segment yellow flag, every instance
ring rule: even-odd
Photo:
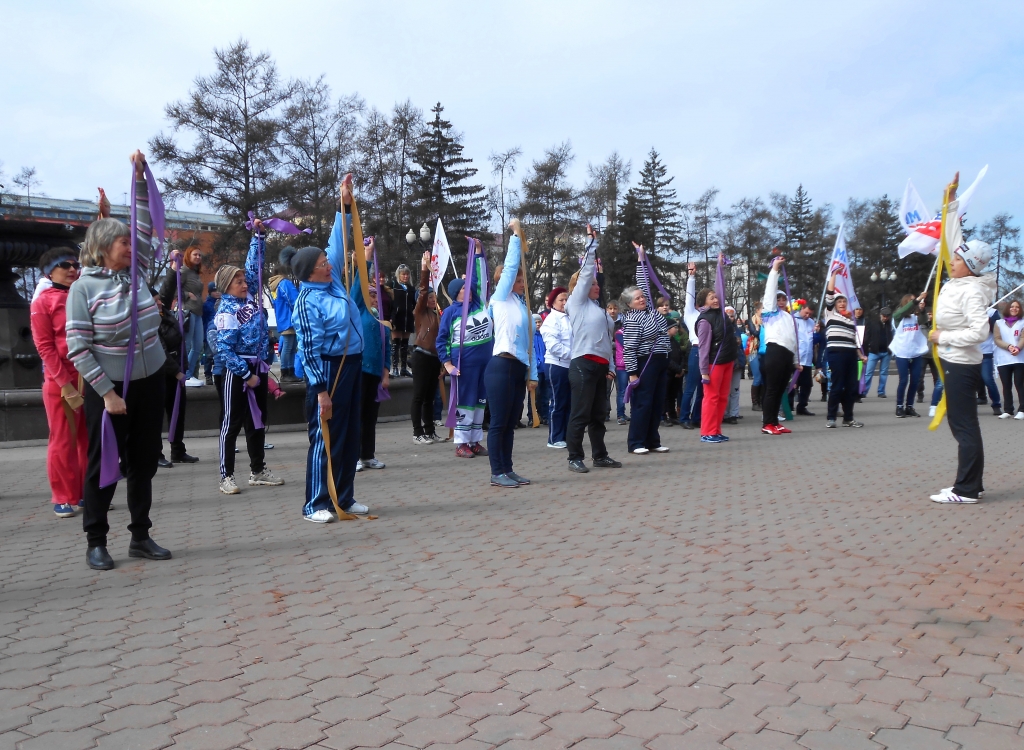
[[[946,227],[950,194],[950,190],[948,186],[945,193],[941,216],[939,252],[933,294],[932,317],[932,331],[936,330],[937,324],[937,310],[942,278],[944,271],[948,273],[951,262],[951,258],[947,240]],[[943,371],[939,357],[937,344],[932,342],[932,353],[943,387],[943,392],[934,416],[929,425],[929,430],[933,431],[938,428],[946,414],[946,396]],[[952,220],[957,221],[959,217],[953,216]]]

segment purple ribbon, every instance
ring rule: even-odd
[[[652,263],[646,253],[642,256],[640,256],[640,262],[645,268],[650,279],[661,294],[667,301],[671,302],[672,297],[666,290],[660,281],[654,270]]]
[[[186,362],[186,351],[183,324],[183,298],[181,274],[181,259],[176,270],[177,282],[177,313],[181,344],[179,355],[179,367]],[[174,405],[169,423],[167,439],[172,442],[179,416],[179,408],[184,389],[184,379],[177,379],[176,384],[176,389]]]
[[[460,332],[460,341],[458,359],[456,367],[457,371],[461,374],[461,357],[464,346],[468,314],[471,296],[475,263],[476,241],[472,238],[467,238],[468,244],[468,251],[466,275],[464,286]],[[457,424],[458,375],[451,378],[450,396],[445,426],[452,430]]]
[[[254,427],[257,430],[265,428],[262,418],[262,413],[257,402],[255,390],[248,385],[247,383],[243,382],[243,388],[246,394]],[[262,360],[258,358],[251,359],[253,360],[246,359],[254,370],[254,374],[261,375],[269,372],[269,366]]]
[[[138,231],[136,185],[137,181],[135,163],[131,168],[131,196],[130,221],[131,243],[130,300],[131,324],[125,364],[122,398],[127,399],[133,366],[138,330]],[[99,487],[104,488],[114,484],[123,478],[120,468],[120,458],[117,437],[109,412],[104,409],[101,420],[101,462]],[[147,162],[144,167],[147,184],[147,190],[152,232],[150,241],[155,253],[158,258],[164,244],[165,226],[165,214],[163,202],[156,181]]]
[[[271,230],[291,235],[306,234],[311,234],[313,230],[309,228],[301,230],[293,224],[283,219],[277,218],[270,218],[261,221],[263,226]],[[250,232],[254,230],[255,224],[255,213],[249,210],[248,215],[249,218],[245,225],[246,229]]]

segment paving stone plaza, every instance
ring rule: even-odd
[[[760,436],[750,409],[725,445],[701,445],[694,432],[665,428],[666,455],[626,456],[624,427],[609,425],[609,448],[625,467],[577,476],[567,472],[564,452],[547,449],[541,429],[517,432],[516,469],[535,483],[514,491],[490,489],[484,459],[456,460],[449,445],[413,446],[408,421],[379,425],[377,455],[388,468],[357,476],[357,500],[369,504],[380,520],[313,525],[300,516],[307,440],[303,432],[273,433],[268,465],[288,481],[281,488],[248,488],[232,498],[218,494],[215,439],[187,441],[200,463],[160,471],[155,482],[153,538],[175,554],[169,563],[129,559],[123,484],[116,496],[109,547],[118,568],[102,574],[87,569],[81,519],[58,520],[50,509],[43,448],[0,449],[3,542],[0,555],[0,749],[317,748],[604,749],[1006,750],[1024,747],[1024,489],[1019,471],[1024,425],[982,414],[987,456],[986,497],[978,506],[939,506],[928,494],[952,483],[956,448],[946,426],[930,434],[923,419],[893,419],[894,400],[869,399],[856,412],[866,428],[824,430],[824,417],[800,418],[789,437]]]

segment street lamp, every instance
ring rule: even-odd
[[[881,307],[886,307],[886,282],[890,281],[894,282],[897,281],[897,274],[894,269],[891,273],[886,269],[882,269],[878,272],[873,272],[870,277],[870,281],[874,282],[882,281]]]
[[[419,231],[418,237],[414,230],[410,228],[405,237],[407,243],[412,251],[415,242],[416,243],[418,239],[421,247],[424,251],[430,251],[431,247],[430,245],[432,237],[431,231],[425,221]]]

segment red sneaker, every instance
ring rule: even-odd
[[[456,457],[465,458],[472,458],[476,456],[472,449],[470,445],[465,443],[459,445],[456,449],[455,453]]]
[[[489,456],[487,449],[482,446],[479,442],[470,445],[470,448],[473,454],[477,456]]]
[[[779,428],[775,425],[768,424],[762,427],[761,433],[769,435],[776,435],[780,434],[778,431]]]
[[[793,431],[783,426],[779,425],[780,426],[776,426],[776,434],[788,434]]]

